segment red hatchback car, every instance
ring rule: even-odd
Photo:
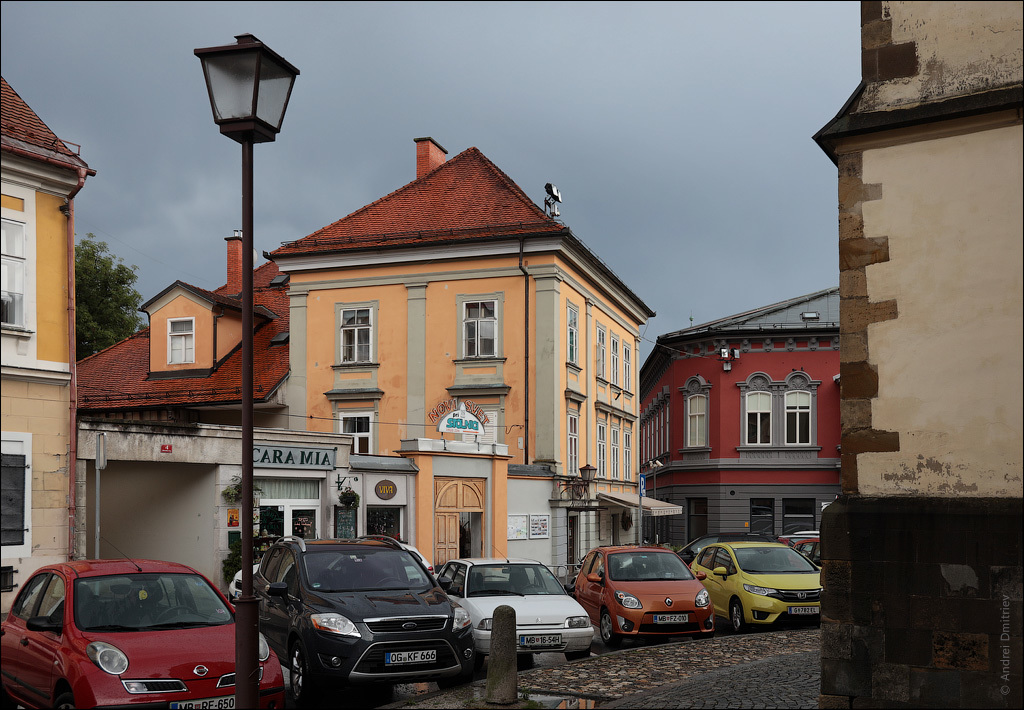
[[[235,629],[234,610],[223,596],[200,572],[177,563],[127,559],[80,561],[45,566],[32,575],[22,587],[0,629],[2,683],[6,704],[10,699],[29,708],[55,707],[60,708],[143,705],[168,708],[234,708]],[[260,635],[260,708],[284,708],[284,682],[280,663]]]
[[[616,546],[595,548],[586,556],[575,582],[574,596],[598,627],[602,641],[606,646],[617,647],[623,639],[639,637],[656,638],[684,635],[711,637],[715,632],[714,612],[708,593],[700,580],[704,575],[695,576],[678,555],[669,549],[657,547]]]

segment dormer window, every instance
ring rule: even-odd
[[[168,319],[168,364],[187,364],[195,362],[194,338],[194,318]]]

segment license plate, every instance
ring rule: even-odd
[[[665,624],[688,623],[688,614],[655,614],[653,618],[655,624]]]
[[[820,613],[819,607],[815,606],[790,606],[788,609],[788,613],[792,615],[816,615]]]
[[[385,666],[410,664],[427,663],[436,661],[436,650],[421,650],[417,651],[395,652],[385,652]]]
[[[171,702],[170,707],[172,710],[177,709],[190,709],[197,708],[219,710],[230,710],[235,708],[235,699],[233,695],[227,696],[197,700]]]
[[[519,635],[519,646],[526,648],[553,647],[561,646],[562,642],[560,634],[548,634],[544,635]]]

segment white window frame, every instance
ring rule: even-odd
[[[601,326],[597,326],[596,357],[596,376],[602,379],[606,379],[606,330]]]
[[[579,462],[579,413],[570,410],[567,414],[567,442],[566,475],[574,475],[578,473],[580,469]]]
[[[195,340],[195,317],[185,317],[183,318],[167,318],[167,363],[172,365],[189,364],[194,364],[196,344]],[[181,360],[175,360],[175,341],[183,341]],[[173,331],[173,325],[177,323],[189,323],[189,331]]]
[[[745,415],[743,425],[743,441],[745,446],[770,446],[772,442],[772,393],[760,390],[745,393]],[[755,441],[751,441],[751,434],[750,427],[752,414],[768,415],[766,426],[761,424],[762,416],[757,417],[757,427]],[[755,397],[758,401],[767,401],[767,408],[760,407],[752,409],[751,402]],[[767,435],[767,441],[763,441],[765,431]]]
[[[620,428],[612,426],[611,431],[611,477],[617,480],[620,478],[620,449],[619,445],[620,437]]]
[[[374,340],[373,336],[374,322],[374,308],[363,305],[358,306],[342,306],[339,313],[340,329],[339,337],[340,361],[343,364],[368,363],[373,361],[374,355]],[[367,322],[350,325],[345,325],[345,314],[351,311],[358,319],[358,314],[363,311],[367,312]],[[361,332],[366,332],[365,356],[361,357],[359,351],[363,346],[358,339]],[[346,336],[351,336],[354,341],[350,344],[346,344]],[[346,352],[351,349],[351,355]]]
[[[686,447],[707,447],[708,396],[702,393],[690,395],[686,400],[687,431]],[[699,411],[695,411],[695,405],[698,401],[700,404]]]
[[[26,223],[13,219],[3,218],[2,273],[2,281],[3,301],[12,304],[5,309],[9,315],[13,313],[15,317],[10,320],[4,320],[2,325],[20,329],[28,329],[28,256],[27,227]]]
[[[625,481],[633,481],[632,460],[632,429],[631,425],[627,424],[622,428],[623,446],[623,477]]]
[[[365,410],[338,410],[337,414],[338,428],[338,433],[353,437],[352,454],[363,455],[376,455],[376,438],[374,434],[375,420],[373,411]],[[367,418],[367,432],[345,432],[345,420],[353,420]],[[367,449],[365,453],[359,450],[359,442],[363,440],[367,441]]]
[[[579,312],[578,308],[571,304],[567,304],[567,361],[573,364],[579,365]]]
[[[784,440],[787,445],[793,445],[806,446],[811,444],[813,439],[812,423],[813,401],[812,392],[805,390],[793,390],[785,393],[784,399],[785,413],[784,423],[785,429],[785,436]],[[790,442],[790,414],[796,415],[796,427],[795,440]],[[800,422],[801,418],[806,418],[806,429],[807,437],[806,441],[799,440]],[[806,398],[806,403],[791,404],[791,398],[795,399],[794,395],[801,395]]]
[[[613,334],[610,340],[610,380],[612,384],[619,385],[619,349],[620,341],[618,337]]]
[[[7,545],[1,547],[4,560],[11,558],[29,558],[32,554],[33,539],[32,516],[33,505],[32,496],[32,433],[24,432],[13,432],[3,431],[0,446],[0,450],[3,454],[24,456],[25,460],[23,518],[25,527],[23,543],[19,545]]]
[[[607,478],[607,424],[600,421],[597,425],[597,476],[601,478]]]
[[[622,386],[627,392],[633,392],[632,379],[631,354],[632,350],[631,346],[623,342],[623,379]]]
[[[499,306],[497,299],[489,298],[481,298],[462,302],[462,334],[463,354],[464,358],[488,358],[497,357],[500,350],[499,339],[500,335]],[[481,347],[482,340],[480,336],[480,327],[481,323],[489,323],[493,329],[490,352],[481,352]],[[469,318],[469,310],[470,306],[488,304],[494,314],[490,317]],[[468,333],[471,322],[475,327],[476,335],[471,338]],[[474,353],[470,354],[470,342],[474,344]]]

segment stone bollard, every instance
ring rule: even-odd
[[[490,704],[511,705],[517,701],[518,692],[517,688],[518,680],[517,656],[516,621],[515,609],[507,605],[500,605],[493,612],[486,689],[486,702]]]

